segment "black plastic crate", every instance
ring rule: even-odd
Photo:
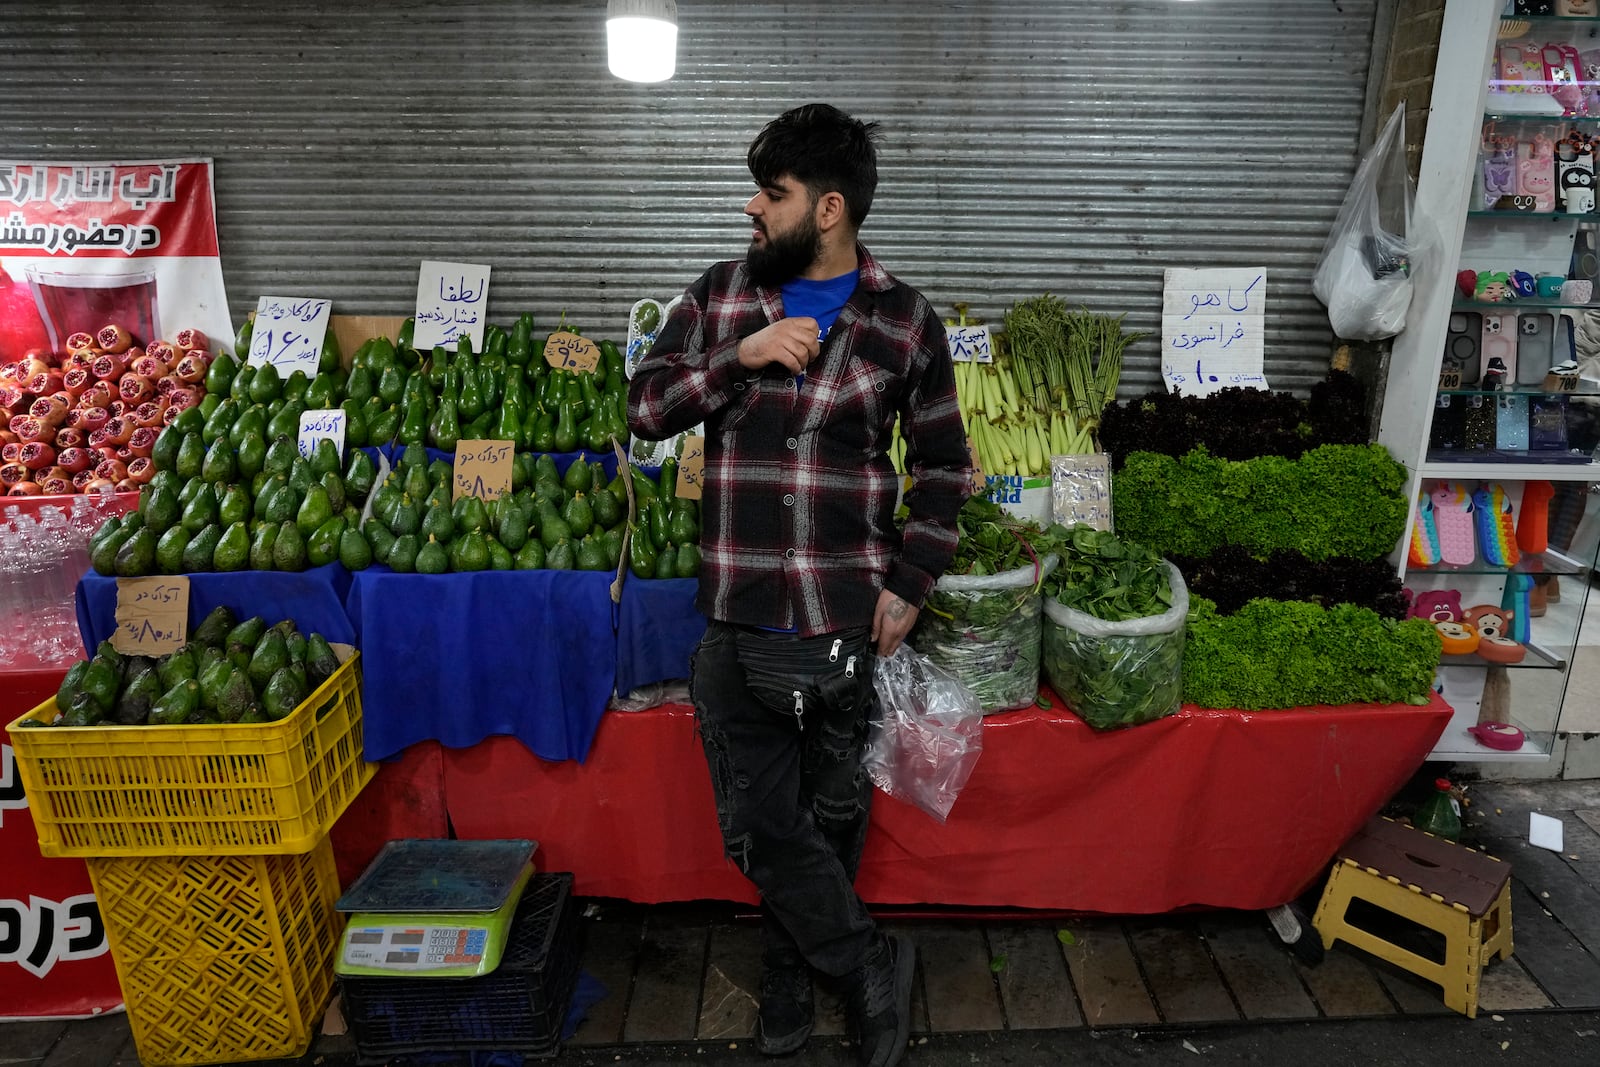
[[[500,965],[490,974],[473,978],[340,977],[343,1009],[362,1064],[381,1064],[399,1055],[470,1050],[507,1051],[548,1058],[558,1053],[563,1023],[578,978],[580,922],[572,898],[572,873],[534,874],[519,903]]]

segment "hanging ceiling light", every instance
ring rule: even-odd
[[[611,73],[620,79],[648,83],[666,81],[674,74],[677,33],[677,6],[674,0],[608,0],[607,21],[608,63]]]

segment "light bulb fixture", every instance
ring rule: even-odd
[[[674,72],[677,35],[677,6],[675,0],[608,0],[607,19],[608,66],[613,75],[624,80],[645,83],[661,82],[671,78]]]

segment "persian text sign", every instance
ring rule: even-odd
[[[248,363],[258,366],[271,363],[281,378],[286,378],[296,370],[302,370],[308,379],[316,377],[321,350],[330,321],[331,300],[310,298],[261,296],[253,326]]]
[[[1203,396],[1229,386],[1268,389],[1263,371],[1266,280],[1264,268],[1167,269],[1164,274],[1162,325],[1162,372],[1168,387],[1185,395]]]
[[[475,352],[482,351],[490,266],[484,265],[435,261],[421,261],[415,311],[414,348],[425,353],[440,344],[454,346],[460,337],[470,337]]]

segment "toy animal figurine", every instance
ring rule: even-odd
[[[1412,600],[1408,617],[1424,619],[1431,622],[1463,621],[1464,617],[1460,591],[1452,589],[1442,590],[1423,590],[1416,592]]]
[[[1556,15],[1568,17],[1592,17],[1600,12],[1600,4],[1597,4],[1597,0],[1555,0]]]
[[[1580,134],[1563,139],[1557,146],[1557,196],[1560,210],[1569,214],[1585,214],[1593,212],[1595,207],[1595,182],[1593,144]]]
[[[1448,655],[1460,655],[1469,654],[1478,650],[1480,643],[1480,638],[1473,626],[1466,621],[1436,621],[1434,625],[1441,638],[1441,653]]]
[[[1504,302],[1512,299],[1514,293],[1509,280],[1509,273],[1502,271],[1484,271],[1477,273],[1475,299],[1480,302]]]
[[[1494,209],[1501,197],[1514,195],[1517,191],[1516,164],[1517,149],[1515,140],[1508,137],[1492,137],[1486,140],[1483,167],[1484,209]]]
[[[1492,605],[1479,605],[1466,609],[1464,614],[1466,622],[1477,631],[1479,639],[1476,651],[1482,658],[1498,663],[1511,663],[1520,662],[1526,654],[1525,645],[1511,638],[1512,622],[1512,612]]]

